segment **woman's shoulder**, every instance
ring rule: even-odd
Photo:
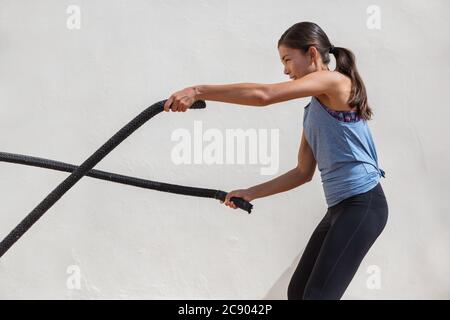
[[[350,105],[347,103],[350,97],[352,84],[351,79],[347,76],[337,71],[329,71],[329,75],[335,78],[337,85],[330,91],[326,93],[321,94],[315,97],[321,104],[330,109],[336,111],[344,111],[342,112],[356,111],[356,107],[352,109]]]

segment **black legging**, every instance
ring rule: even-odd
[[[341,298],[359,267],[364,257],[383,230],[387,222],[388,214],[388,205],[381,185],[379,182],[374,188],[366,192],[349,197],[328,209],[326,214],[313,233],[303,253],[299,263],[291,279],[287,292],[289,300],[298,299],[304,300],[309,299],[319,300],[320,299],[337,300]]]

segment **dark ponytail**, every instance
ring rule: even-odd
[[[347,103],[353,108],[356,107],[358,114],[362,119],[371,120],[373,113],[368,103],[365,86],[358,72],[356,65],[356,60],[354,54],[348,49],[341,47],[334,47],[330,42],[326,34],[317,24],[310,22],[301,22],[295,24],[285,31],[278,42],[278,46],[283,45],[293,49],[298,49],[305,53],[308,51],[309,47],[314,46],[320,54],[323,62],[327,66],[330,62],[330,53],[334,54],[336,61],[336,66],[335,71],[342,73],[350,78],[352,84],[350,97]]]

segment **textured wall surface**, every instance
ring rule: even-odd
[[[450,299],[450,204],[450,150],[448,141],[450,112],[449,53],[449,0],[414,1],[388,1],[198,0],[180,1],[0,0],[0,151],[25,154],[80,164],[113,134],[147,106],[168,97],[173,92],[195,84],[219,84],[245,82],[268,83],[287,81],[275,43],[286,29],[298,21],[313,21],[322,27],[334,45],[351,49],[356,55],[358,69],[365,82],[374,117],[369,123],[386,178],[381,180],[390,207],[387,226],[362,263],[343,299]],[[119,298],[182,299],[286,299],[287,285],[308,240],[327,210],[318,169],[311,183],[289,191],[253,201],[253,214],[228,208],[216,200],[190,197],[110,183],[85,177],[66,194],[0,259],[0,298],[76,299]],[[206,110],[160,114],[136,132],[97,165],[97,169],[159,181],[231,191],[265,182],[295,167],[302,129],[303,108],[311,99],[307,97],[261,108],[210,101]],[[66,177],[66,173],[0,162],[0,235],[1,239]],[[226,130],[252,129],[259,143],[255,161],[226,162]],[[178,131],[191,138],[192,163],[175,163],[173,153],[178,143],[172,138]],[[223,152],[211,164],[193,145],[208,146],[207,132],[223,139]],[[193,154],[201,155],[196,164]]]

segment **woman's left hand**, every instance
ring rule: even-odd
[[[246,188],[248,189],[240,189],[234,190],[228,193],[227,194],[224,200],[219,202],[223,203],[231,208],[236,209],[237,209],[237,207],[231,199],[232,197],[236,197],[241,198],[249,202],[255,199],[256,199],[254,193],[251,188]]]
[[[196,100],[196,91],[194,87],[189,87],[174,93],[169,97],[164,105],[164,111],[168,112],[171,110],[175,112],[184,112],[191,107]]]

